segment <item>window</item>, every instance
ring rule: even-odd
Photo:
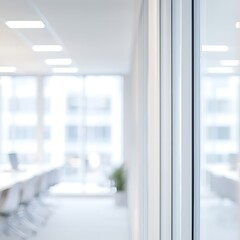
[[[111,139],[111,130],[110,126],[91,126],[87,127],[87,141],[90,142],[109,142]]]
[[[103,97],[88,97],[87,100],[87,109],[88,113],[110,113],[111,107],[111,101],[110,97],[105,97],[101,96]]]
[[[67,99],[67,111],[70,113],[76,113],[81,110],[80,108],[82,104],[81,95],[79,94],[80,95],[69,96]]]
[[[231,105],[229,100],[213,99],[211,99],[207,101],[207,111],[209,114],[211,113],[215,114],[213,113],[226,113],[230,112]]]
[[[78,126],[67,126],[66,129],[66,137],[68,141],[77,141],[79,137],[78,130]]]
[[[209,127],[207,127],[207,136],[209,140],[229,140],[231,136],[231,129],[230,127],[222,126],[217,127],[213,126]]]
[[[10,99],[9,102],[9,110],[10,112],[21,113],[30,113],[34,114],[35,111],[36,113],[36,99],[32,98],[21,98],[15,97],[17,98]]]
[[[30,164],[35,161],[36,157],[34,154],[28,153],[21,153],[17,155],[18,159],[21,164]]]
[[[45,114],[49,114],[51,110],[51,106],[50,105],[51,103],[50,98],[46,98],[45,100],[44,98],[44,112]]]
[[[36,160],[37,146],[36,132],[37,126],[37,78],[28,76],[14,77],[9,77],[5,76],[0,78],[1,86],[1,118],[2,116],[1,125],[1,135],[2,145],[1,152],[3,161],[8,158],[8,153],[13,151],[17,152],[22,163],[31,164]]]
[[[51,129],[50,126],[45,126],[44,129],[44,139],[46,140],[50,140],[51,136],[51,131],[50,133]]]
[[[9,139],[24,140],[34,140],[35,138],[36,129],[35,127],[25,126],[10,126],[9,129]]]
[[[207,154],[206,156],[206,160],[210,163],[218,163],[222,162],[225,158],[226,156],[219,154]]]
[[[88,76],[84,77],[78,76],[52,76],[44,78],[44,98],[50,107],[49,111],[45,111],[44,120],[45,133],[44,150],[45,155],[50,154],[51,161],[63,162],[65,167],[64,181],[73,181],[88,185],[90,183],[98,189],[101,186],[105,186],[109,192],[109,174],[116,165],[122,163],[122,77],[116,76]]]

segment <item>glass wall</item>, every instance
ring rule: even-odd
[[[201,4],[201,95],[201,185],[200,218],[201,232],[201,240],[224,240],[228,239],[235,240],[239,240],[239,194],[240,174],[239,170],[240,150],[240,78],[239,74],[240,60],[240,50],[239,46],[240,26],[240,2],[236,0],[203,0]]]

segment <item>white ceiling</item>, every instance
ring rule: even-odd
[[[207,74],[208,68],[217,67],[222,67],[219,61],[226,60],[240,60],[240,49],[239,45],[240,35],[240,29],[236,29],[235,25],[237,21],[240,21],[240,0],[205,0],[200,3],[202,3],[200,24],[201,28],[201,45],[224,45],[229,47],[229,50],[225,52],[203,52],[201,60],[202,70],[204,74]],[[234,73],[239,75],[240,66],[234,68]]]
[[[71,66],[79,68],[79,74],[126,74],[129,70],[130,64],[131,48],[133,40],[134,28],[134,7],[133,0],[34,0],[0,0],[0,66],[13,66],[17,67],[17,74],[52,74],[52,67],[45,64],[45,59],[50,58],[72,58],[73,62]],[[16,21],[18,20],[26,21],[35,20],[42,20],[47,27],[43,29],[10,29],[5,25],[5,21]],[[39,45],[42,44],[58,44],[63,45],[63,51],[59,53],[38,53],[32,51],[32,45]]]

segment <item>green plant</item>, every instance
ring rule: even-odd
[[[125,190],[125,186],[126,180],[124,168],[125,167],[121,166],[115,169],[114,170],[110,177],[111,180],[113,181],[116,188],[119,193],[119,191],[123,191]]]

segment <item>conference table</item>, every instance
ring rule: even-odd
[[[19,183],[23,183],[34,177],[43,175],[51,172],[55,172],[60,175],[61,170],[63,166],[62,165],[46,164],[35,164],[31,165],[20,165],[19,169],[21,169],[17,171],[11,169],[10,166],[6,165],[0,165],[0,192],[1,192],[10,188],[16,184]],[[56,181],[58,180],[60,179],[56,179]]]
[[[207,167],[206,168],[206,173],[208,184],[212,192],[216,194],[221,198],[225,198],[237,203],[239,202],[240,179],[240,174],[238,169],[232,169],[230,166],[221,164],[214,164],[216,165],[211,165]]]

